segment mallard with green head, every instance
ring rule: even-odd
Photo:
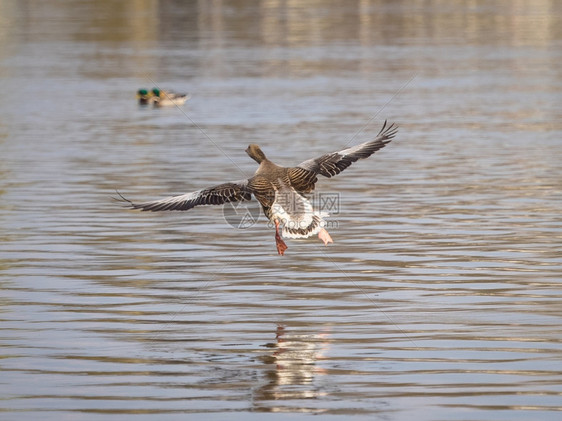
[[[148,90],[144,89],[139,89],[137,92],[137,96],[140,105],[147,105],[152,103],[153,101],[153,97],[151,91],[149,94]]]
[[[179,106],[184,104],[189,98],[189,94],[180,94],[169,91],[161,90],[158,88],[154,88],[152,91],[154,101],[154,105],[158,107],[169,106]]]
[[[219,205],[229,202],[251,200],[252,195],[257,199],[268,219],[274,223],[276,228],[275,238],[278,255],[283,255],[288,247],[281,237],[296,239],[309,237],[316,234],[326,244],[334,242],[325,228],[325,214],[314,210],[311,201],[304,195],[313,191],[319,175],[329,178],[338,174],[358,160],[367,158],[390,142],[398,132],[395,124],[387,125],[386,120],[381,130],[373,140],[335,152],[325,154],[317,158],[306,160],[294,167],[283,167],[269,160],[258,145],[252,144],[246,149],[246,153],[259,164],[255,174],[248,179],[233,181],[185,194],[143,203],[134,203],[120,195],[130,208],[146,211],[186,211],[200,205]]]

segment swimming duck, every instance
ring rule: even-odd
[[[282,238],[307,238],[316,234],[325,245],[334,242],[325,228],[324,213],[315,211],[309,199],[304,196],[314,190],[318,175],[330,178],[340,173],[357,160],[367,158],[390,142],[398,131],[394,124],[387,125],[386,121],[375,139],[361,144],[323,155],[317,158],[306,160],[294,167],[282,167],[269,160],[259,146],[255,144],[249,145],[245,152],[260,165],[254,175],[248,179],[228,182],[212,187],[181,195],[169,197],[159,200],[141,203],[134,203],[120,195],[122,200],[126,201],[131,208],[146,211],[185,211],[200,205],[219,205],[229,202],[251,200],[252,194],[258,200],[267,218],[274,223],[276,228],[275,239],[278,254],[283,256],[288,247]]]
[[[186,94],[179,94],[168,91],[161,90],[155,87],[152,91],[153,97],[154,105],[159,107],[166,106],[183,105],[190,97]]]
[[[137,92],[137,97],[139,100],[139,104],[142,105],[147,105],[152,103],[153,102],[153,98],[152,93],[150,93],[145,89],[139,89]]]

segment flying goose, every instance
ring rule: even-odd
[[[267,218],[275,224],[276,229],[275,238],[278,254],[282,256],[288,247],[281,237],[290,238],[307,238],[316,234],[326,245],[333,242],[331,237],[324,227],[324,214],[314,210],[311,203],[304,195],[313,191],[318,175],[329,178],[338,174],[358,160],[367,158],[390,142],[397,133],[397,127],[393,124],[387,125],[386,121],[375,139],[361,144],[304,161],[294,167],[282,167],[269,160],[257,144],[250,144],[245,152],[260,165],[254,175],[248,179],[228,182],[212,187],[185,194],[148,202],[135,203],[120,195],[130,208],[146,211],[186,211],[200,205],[221,205],[228,202],[251,200],[252,194],[259,202]]]

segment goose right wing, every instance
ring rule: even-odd
[[[222,184],[209,188],[181,195],[173,196],[153,201],[139,203],[135,203],[118,193],[121,201],[128,203],[129,207],[135,209],[139,209],[143,211],[186,211],[201,205],[220,205],[229,202],[251,200],[251,191],[248,187],[248,180],[240,180]]]

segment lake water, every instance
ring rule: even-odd
[[[2,420],[116,419],[264,419],[308,419],[320,413],[322,419],[441,420],[556,420],[562,409],[562,4],[556,0],[526,1],[198,1],[14,1],[0,1],[0,77],[4,100],[0,102],[0,387]],[[332,179],[319,180],[316,199],[330,207],[329,230],[335,243],[325,248],[317,238],[291,242],[284,258],[276,254],[273,230],[263,217],[241,230],[226,222],[222,207],[200,207],[186,213],[144,213],[127,210],[111,199],[116,189],[135,201],[151,200],[250,176],[257,166],[243,151],[249,143],[259,143],[271,159],[286,166],[374,138],[385,119],[399,124],[399,132],[392,144]],[[138,107],[135,91],[155,86],[191,93],[192,99],[181,108]]]

